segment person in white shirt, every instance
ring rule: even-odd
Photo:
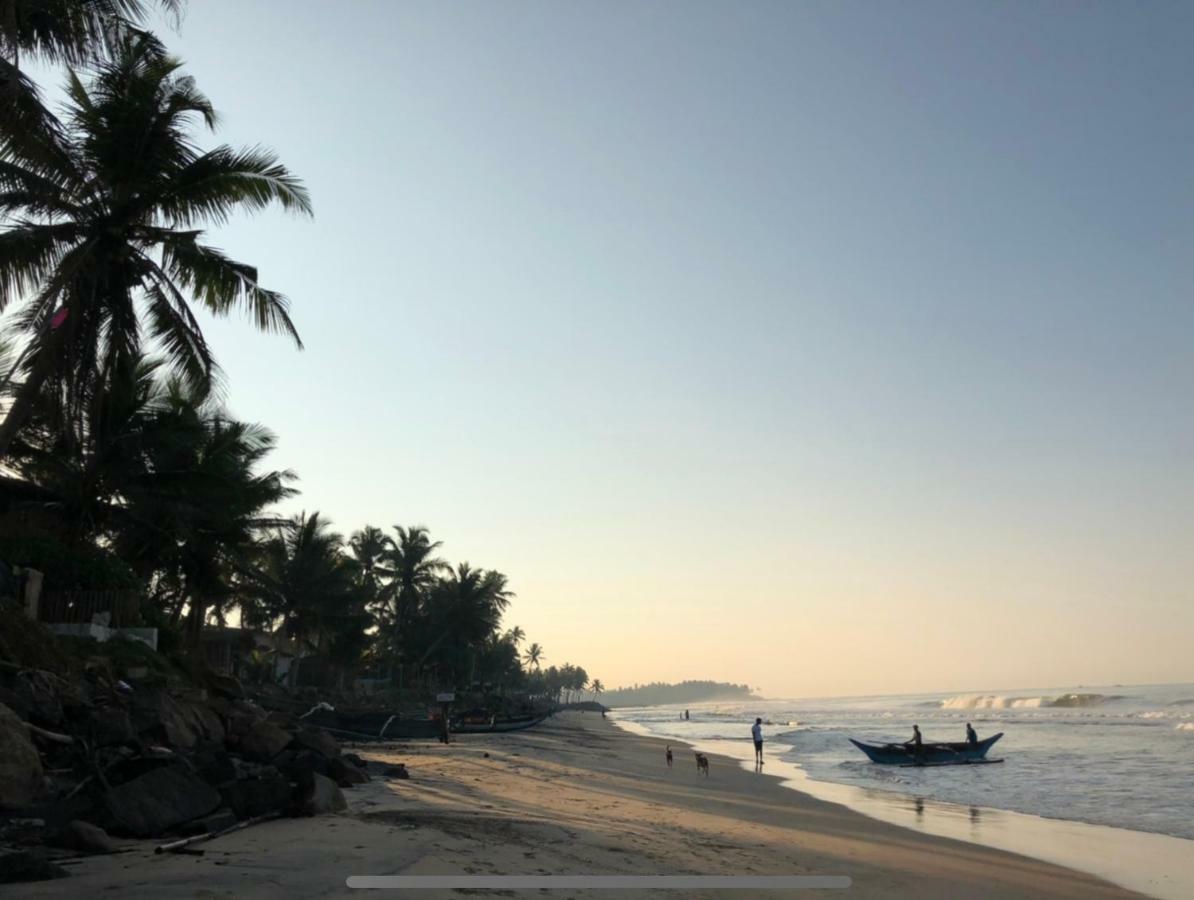
[[[755,724],[752,727],[751,731],[755,749],[755,760],[757,765],[761,766],[763,763],[763,745],[762,722],[761,718],[756,718]]]

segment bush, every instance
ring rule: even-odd
[[[143,586],[131,569],[114,554],[95,546],[71,547],[49,536],[20,536],[16,537],[0,537],[0,558],[10,565],[32,568],[43,572],[45,579],[44,590],[118,590],[139,589]]]

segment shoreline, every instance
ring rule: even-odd
[[[918,798],[913,795],[821,780],[812,777],[797,763],[768,754],[765,773],[779,778],[782,786],[846,808],[861,815],[915,832],[1009,852],[1079,871],[1160,900],[1181,900],[1194,894],[1194,841],[1169,835],[1063,819],[1057,819],[983,806],[970,806],[944,801]],[[745,739],[740,743],[720,739],[684,744],[738,763],[744,770],[753,771],[753,750]],[[633,721],[618,719],[615,712],[610,718],[629,733],[657,740],[670,740],[651,733]]]
[[[1095,898],[1108,900],[1143,896],[1092,876],[1021,855],[912,831],[785,787],[781,776],[744,771],[731,757],[711,754],[711,776],[698,777],[690,753],[678,752],[673,770],[663,766],[664,739],[636,735],[593,713],[564,713],[536,728],[521,732],[460,736],[453,745],[421,744],[372,745],[355,748],[370,759],[374,780],[346,791],[350,809],[341,815],[275,821],[206,843],[204,856],[153,855],[153,844],[137,841],[122,855],[88,857],[74,862],[69,880],[6,885],[6,897],[115,896],[126,898],[215,896],[324,897],[352,895],[344,880],[351,875],[844,875],[854,882],[842,895],[855,898]],[[684,893],[686,897],[775,897],[774,891],[710,890]],[[386,780],[375,775],[397,761],[408,766],[410,780]],[[553,891],[550,896],[608,896],[609,892]],[[458,896],[444,889],[426,896]]]

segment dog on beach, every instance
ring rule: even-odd
[[[673,754],[670,745],[668,745],[666,751],[666,763],[668,768],[671,769],[673,764]]]
[[[698,752],[694,754],[696,759],[696,763],[698,774],[703,773],[707,778],[709,774],[709,763],[707,757],[703,754]]]

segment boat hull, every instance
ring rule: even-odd
[[[902,744],[871,744],[849,739],[853,744],[875,763],[894,765],[936,765],[975,762],[982,760],[990,748],[1002,737],[1004,733],[998,733],[990,737],[972,744],[963,742],[955,743],[923,743],[919,754],[912,745]]]

